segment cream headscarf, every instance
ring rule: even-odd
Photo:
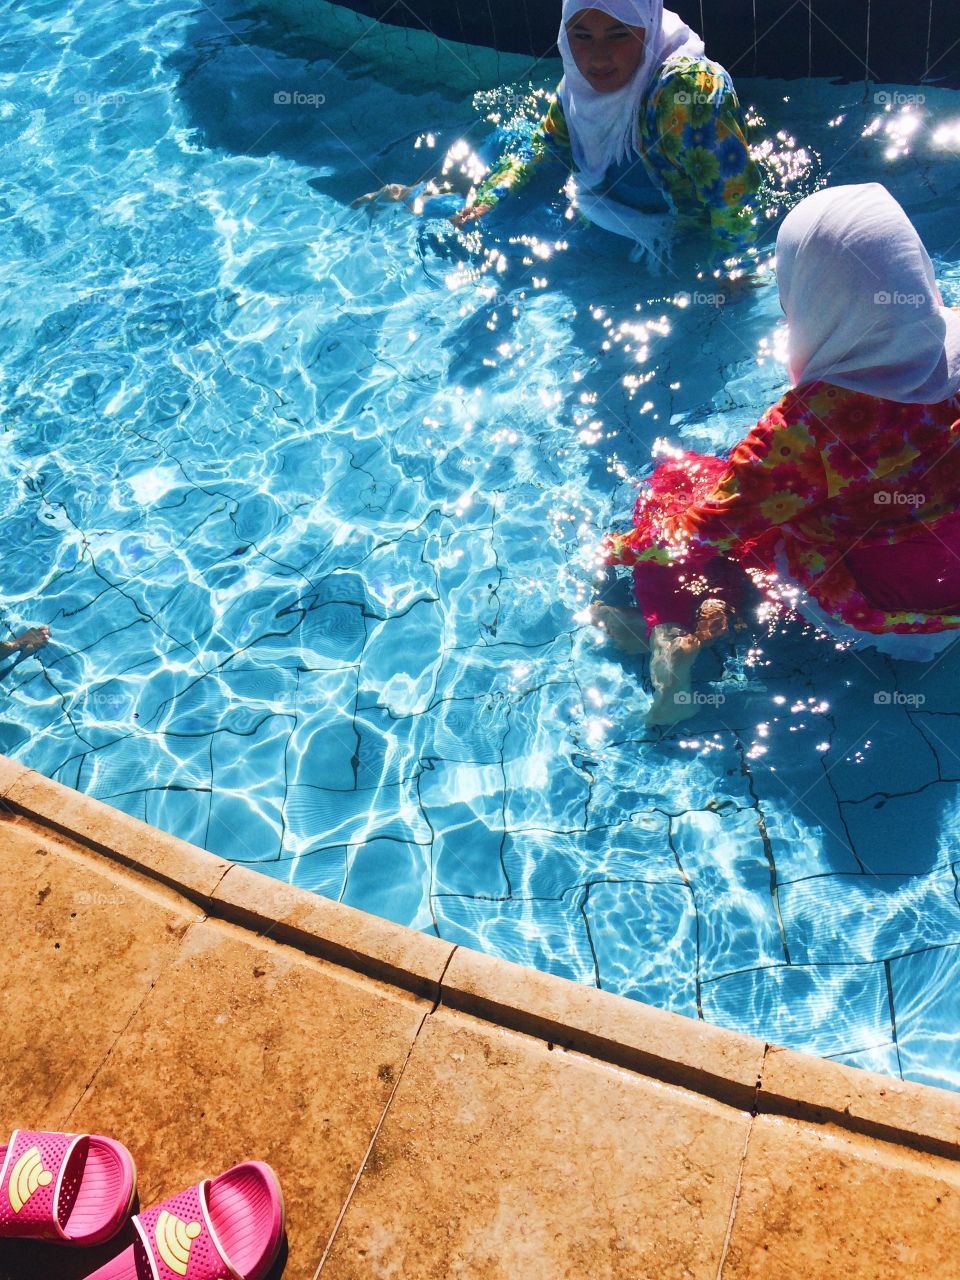
[[[663,0],[564,0],[558,43],[565,71],[558,93],[569,130],[573,156],[583,186],[593,189],[599,186],[609,168],[634,153],[639,155],[639,110],[642,99],[659,69],[668,58],[680,54],[698,56],[704,53],[703,41],[676,14],[663,8]],[[627,25],[643,27],[646,34],[643,60],[629,83],[614,93],[598,93],[577,70],[566,28],[571,18],[585,9],[596,9]]]
[[[789,213],[779,232],[776,255],[781,303],[788,322],[789,370],[794,386],[820,381],[902,403],[934,404],[960,393],[960,313],[943,306],[930,258],[902,207],[882,185],[872,184],[826,188],[804,200]]]

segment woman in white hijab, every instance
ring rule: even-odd
[[[902,208],[880,184],[827,188],[803,201],[784,219],[776,247],[781,304],[787,320],[789,368],[794,387],[724,459],[687,454],[657,468],[637,506],[633,531],[606,540],[607,563],[632,565],[641,613],[598,607],[593,618],[633,651],[651,646],[657,695],[652,722],[673,723],[697,709],[688,697],[689,669],[698,648],[723,628],[720,597],[736,609],[745,578],[728,590],[730,561],[761,575],[766,589],[835,637],[906,660],[928,661],[960,636],[960,403],[960,312],[944,305],[927,251]],[[699,578],[697,593],[684,586]],[[704,589],[703,580],[726,585]]]
[[[554,102],[538,129],[527,157],[504,157],[496,171],[477,188],[468,207],[452,219],[458,226],[490,212],[504,195],[521,187],[545,155],[557,150],[575,171],[578,206],[590,220],[633,241],[659,257],[677,218],[686,229],[707,228],[713,235],[708,267],[721,272],[746,258],[757,233],[754,200],[760,177],[747,147],[745,123],[729,73],[705,56],[702,39],[658,0],[595,0],[587,7],[582,0],[564,0],[558,43],[565,71]]]

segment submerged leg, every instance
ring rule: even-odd
[[[692,667],[700,649],[728,631],[726,606],[719,600],[706,600],[700,607],[695,631],[690,633],[675,625],[663,624],[653,628],[650,639],[650,673],[654,691],[654,700],[646,715],[647,725],[669,727],[692,717],[699,710],[692,693]]]
[[[627,654],[644,654],[650,652],[650,644],[647,638],[647,622],[641,610],[637,609],[612,606],[594,602],[589,609],[590,622],[608,635],[612,643]]]

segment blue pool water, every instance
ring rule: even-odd
[[[657,277],[628,261],[624,243],[570,222],[550,176],[464,242],[393,208],[351,211],[350,199],[385,182],[418,178],[459,135],[477,141],[528,92],[474,99],[476,78],[432,83],[407,34],[393,56],[302,37],[225,0],[196,7],[183,0],[22,0],[0,4],[6,34],[0,49],[0,326],[1,601],[8,625],[49,622],[55,643],[3,675],[0,750],[72,786],[232,859],[418,929],[680,1012],[883,1072],[959,1088],[960,654],[925,669],[843,652],[784,615],[766,618],[751,641],[707,657],[698,672],[704,710],[670,736],[646,731],[643,667],[608,650],[577,616],[593,592],[591,554],[601,532],[626,518],[658,437],[688,448],[726,448],[786,386],[773,352],[780,310],[771,287],[725,310],[700,300],[684,265]],[[906,205],[935,258],[948,300],[960,303],[960,95],[933,89],[862,103],[862,86],[743,81],[792,195],[818,183],[882,178]]]

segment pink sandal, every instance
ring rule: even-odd
[[[284,1231],[284,1207],[279,1182],[269,1164],[247,1161],[132,1218],[140,1240],[92,1274],[87,1280],[263,1280],[279,1253]]]
[[[98,1135],[69,1135],[63,1133],[15,1130],[7,1146],[0,1145],[0,1238],[40,1239],[81,1246],[99,1245],[116,1235],[128,1218],[136,1192],[136,1169],[130,1153],[121,1143]]]

